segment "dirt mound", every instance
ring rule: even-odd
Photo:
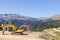
[[[58,34],[59,32],[60,34],[60,29],[58,28],[50,28],[52,29],[47,29],[42,32],[41,33],[39,37],[47,40],[58,40],[56,39]]]

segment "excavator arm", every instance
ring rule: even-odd
[[[30,29],[30,25],[24,25],[26,26],[22,25],[19,27],[21,29],[25,27],[28,29]]]

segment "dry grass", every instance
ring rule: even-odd
[[[55,36],[56,40],[60,40],[60,32],[55,32],[57,36],[56,37]]]
[[[47,40],[60,40],[60,31],[57,29],[48,29],[44,31],[43,31],[39,37]]]

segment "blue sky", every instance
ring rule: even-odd
[[[56,14],[60,14],[60,0],[0,0],[0,14],[11,14],[9,13],[14,14],[18,14],[26,16],[35,17],[35,18],[44,17],[49,17]]]

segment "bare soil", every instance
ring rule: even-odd
[[[9,35],[4,35],[0,34],[0,40],[44,40],[40,38],[39,39],[40,32],[30,32],[26,34],[29,34],[27,35],[11,35],[7,34]],[[1,33],[1,32],[0,31],[0,33]]]

